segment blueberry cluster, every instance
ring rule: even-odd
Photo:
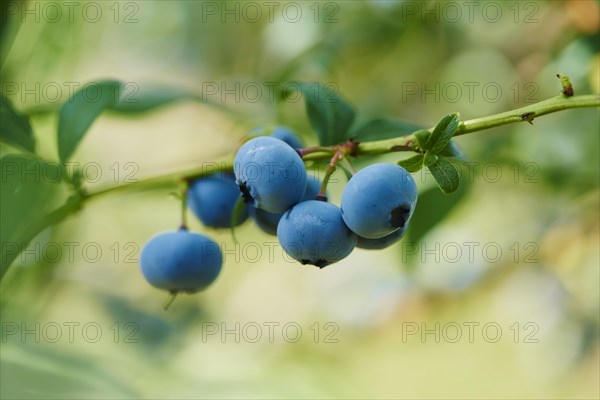
[[[190,183],[187,193],[188,207],[206,227],[227,228],[241,224],[250,218],[266,233],[277,236],[282,247],[286,253],[303,264],[311,264],[321,268],[346,258],[356,247],[367,249],[383,249],[399,241],[403,236],[414,210],[417,199],[417,188],[412,176],[403,168],[394,164],[373,164],[359,171],[351,177],[343,192],[340,207],[327,202],[322,182],[307,172],[297,149],[302,147],[302,143],[292,131],[284,127],[277,127],[269,131],[270,136],[264,136],[264,130],[250,133],[251,138],[240,147],[235,156],[233,173],[221,172],[200,178]],[[192,293],[207,287],[217,278],[222,266],[222,256],[218,245],[209,238],[182,228],[178,231],[159,234],[149,240],[142,251],[140,263],[143,274],[152,285],[173,293],[184,292]],[[240,195],[244,204],[235,211]]]
[[[277,235],[279,242],[286,253],[303,264],[312,264],[321,268],[347,257],[355,247],[367,249],[382,249],[395,243],[401,239],[407,227],[417,200],[417,188],[412,176],[402,167],[391,164],[374,164],[356,173],[349,181],[342,196],[341,207],[322,201],[327,196],[319,196],[321,182],[307,174],[301,158],[292,148],[298,141],[288,132],[286,138],[280,137],[291,146],[271,137],[255,137],[244,144],[237,152],[234,163],[234,173],[245,203],[250,206],[250,215],[265,232]]]

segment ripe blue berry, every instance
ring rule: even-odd
[[[380,250],[391,246],[396,243],[400,241],[404,235],[409,224],[405,224],[403,227],[388,235],[381,238],[375,239],[368,239],[357,235],[357,243],[356,247],[369,250]]]
[[[303,147],[302,143],[296,134],[290,129],[286,127],[282,126],[278,126],[273,129],[271,136],[279,139],[285,142],[290,146],[295,149]]]
[[[269,212],[284,212],[300,201],[304,194],[307,177],[305,168],[302,160],[295,150],[281,140],[271,137],[258,137],[250,140],[240,147],[234,159],[234,170],[237,183],[246,203]]]
[[[241,196],[233,174],[229,173],[219,172],[196,180],[190,184],[187,195],[188,205],[193,212],[205,226],[215,228],[227,228],[231,226],[231,220],[234,207],[237,199]],[[239,219],[235,221],[234,226],[241,225],[248,217],[248,211],[246,206]]]
[[[261,230],[271,235],[277,235],[277,226],[284,213],[273,213],[251,207],[250,210],[250,214],[253,220],[254,220]],[[321,183],[320,180],[312,175],[307,175],[307,183],[304,195],[300,202],[302,202],[315,199],[320,190]]]
[[[284,141],[290,146],[295,149],[303,147],[302,143],[296,134],[289,128],[284,126],[280,126],[270,127],[263,126],[251,130],[246,136],[255,137],[269,135],[276,138]]]
[[[357,239],[355,234],[344,224],[339,207],[322,201],[310,200],[298,204],[284,214],[279,222],[277,230],[278,240],[286,253],[303,264],[311,264],[321,268],[341,260],[350,254],[355,247]]]
[[[151,238],[143,247],[140,257],[140,264],[143,275],[150,284],[158,288],[174,292],[181,292],[194,293],[209,286],[219,275],[222,265],[222,255],[217,243],[202,235],[190,232],[185,229],[181,229],[177,231],[159,233]]]
[[[409,220],[414,210],[417,199],[417,188],[413,178],[404,168],[394,164],[379,163],[371,165],[361,170],[350,179],[343,192],[341,202],[342,215],[345,222],[350,229],[358,235],[370,239],[375,239],[384,237],[403,227]]]

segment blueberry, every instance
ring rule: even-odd
[[[176,231],[159,233],[151,238],[143,247],[140,257],[140,264],[143,275],[151,285],[174,293],[181,292],[194,293],[209,286],[219,275],[222,264],[222,255],[217,243],[202,235],[190,232],[184,229]]]
[[[248,132],[247,136],[254,137],[268,135],[284,141],[290,146],[295,149],[303,147],[302,143],[297,135],[290,128],[283,126],[267,127],[263,126],[261,127],[255,128]]]
[[[403,227],[408,222],[414,211],[417,199],[417,188],[413,178],[404,168],[394,164],[379,163],[371,165],[361,170],[350,179],[343,192],[341,202],[342,215],[345,222],[350,229],[358,235],[370,239],[375,239],[384,237]]]
[[[405,233],[408,226],[406,223],[403,227],[388,235],[381,238],[375,239],[368,239],[357,235],[357,243],[356,247],[369,250],[380,250],[391,246],[401,240]]]
[[[240,194],[234,175],[230,173],[219,172],[214,174],[195,180],[190,184],[187,195],[188,206],[203,224],[208,227],[217,228],[229,228],[231,224],[232,213],[236,202]],[[241,225],[248,217],[248,211],[246,206],[240,218],[235,222],[234,226]]]
[[[246,204],[271,212],[285,212],[302,199],[306,186],[307,174],[302,160],[295,150],[281,140],[271,137],[258,137],[250,140],[240,147],[234,159],[234,169],[236,180]]]
[[[296,134],[290,129],[284,126],[277,126],[272,130],[271,136],[279,139],[285,142],[290,146],[295,149],[303,147],[302,143]]]
[[[341,260],[350,254],[356,245],[357,237],[345,224],[342,218],[340,210],[337,206],[322,201],[310,200],[298,204],[284,214],[279,222],[277,230],[278,240],[286,253],[303,264],[311,264],[321,268]]]
[[[251,207],[250,210],[250,214],[253,220],[254,220],[261,230],[271,235],[277,235],[277,226],[280,219],[284,213],[273,213]],[[304,195],[300,202],[302,202],[315,199],[320,190],[321,183],[320,180],[312,175],[307,175],[307,183]]]
[[[281,217],[282,217],[284,213],[273,213],[252,207],[250,207],[250,216],[261,230],[270,235],[277,235],[277,226]]]

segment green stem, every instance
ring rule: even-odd
[[[510,111],[470,120],[460,122],[456,136],[462,135],[513,123],[531,121],[537,117],[566,109],[590,107],[600,107],[600,94],[567,97],[562,95],[537,103]],[[219,171],[233,171],[233,163],[230,159],[209,164],[209,167],[203,166],[188,170],[150,178],[134,183],[127,183],[84,194],[84,199],[96,198],[111,193],[138,189],[163,188],[172,187],[185,178],[190,180]],[[395,138],[368,142],[359,143],[355,152],[355,156],[382,154],[401,151],[418,151],[416,139],[413,133]],[[328,146],[318,146],[312,148],[302,156],[304,161],[315,160],[329,160],[334,147]]]
[[[188,230],[187,207],[187,195],[189,184],[189,180],[184,179],[182,185],[180,193],[181,197],[181,220],[180,229]]]
[[[490,116],[461,122],[455,135],[456,136],[492,128],[512,123],[521,122],[532,122],[534,118],[567,109],[590,107],[596,107],[600,106],[600,95],[587,95],[567,97],[562,95],[534,104],[510,111]]]
[[[337,150],[334,154],[329,163],[327,167],[326,172],[321,185],[319,193],[317,197],[320,200],[327,201],[326,190],[329,180],[331,176],[336,169],[337,168],[337,164],[342,157],[343,159],[343,154],[342,150]]]
[[[191,181],[195,179],[215,173],[219,171],[233,171],[233,161],[228,160],[216,162],[205,163],[205,165],[188,170],[144,179],[134,183],[125,183],[118,185],[83,194],[85,200],[101,197],[108,194],[125,191],[153,189],[170,188],[184,180]]]
[[[460,122],[456,136],[457,136],[518,122],[529,122],[537,117],[563,110],[573,108],[596,107],[600,106],[600,94],[567,97],[563,94],[547,100],[510,111],[470,120]],[[190,180],[219,171],[233,171],[233,164],[231,160],[209,163],[211,169],[204,166],[185,171],[149,178],[139,182],[119,185],[84,194],[85,199],[94,198],[110,193],[135,189],[139,189],[171,187],[184,179]],[[355,156],[383,154],[400,151],[417,151],[415,134],[410,134],[395,138],[368,142],[359,143],[355,151]],[[313,160],[326,160],[331,158],[333,147],[329,146],[317,146],[304,153],[302,157],[304,161]]]
[[[567,109],[590,107],[600,107],[600,95],[596,94],[594,95],[587,95],[567,97],[562,95],[534,104],[506,112],[475,119],[463,121],[459,123],[458,130],[455,136],[458,136],[513,123],[524,122],[532,123],[533,119],[544,115]],[[391,139],[359,143],[357,151],[357,155],[367,155],[382,154],[397,151],[417,151],[416,145],[417,145],[415,136],[411,134]],[[307,156],[305,159],[309,159],[314,157]],[[433,127],[428,130],[433,130]]]

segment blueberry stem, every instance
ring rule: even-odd
[[[325,175],[322,182],[318,196],[326,196],[326,191],[327,185],[331,176],[337,168],[337,164],[344,156],[342,148],[337,148],[327,167]]]
[[[347,157],[343,157],[345,158],[342,158],[342,163],[345,165],[352,175],[356,174],[357,171],[356,170],[349,159]]]
[[[178,292],[173,290],[174,291],[170,291],[170,296],[169,298],[163,307],[163,308],[166,312],[173,303],[177,296]]]
[[[182,180],[181,191],[181,222],[180,229],[185,229],[186,231],[188,226],[187,209],[187,196],[188,192],[189,182],[186,178]]]
[[[316,153],[321,153],[334,154],[337,150],[337,146],[312,146],[314,147],[309,147],[298,149],[296,149],[296,150],[300,156],[300,157],[304,158],[306,155]]]

